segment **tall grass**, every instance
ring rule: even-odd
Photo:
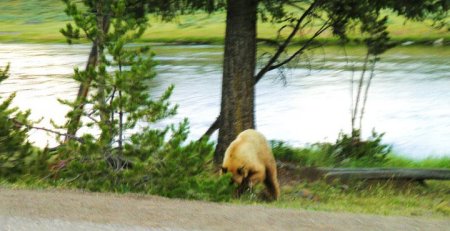
[[[445,168],[450,169],[450,158],[449,156],[437,157],[430,157],[423,159],[416,160],[401,156],[393,154],[388,157],[388,161],[385,163],[383,167],[394,167],[415,168]]]
[[[365,184],[360,182],[348,185],[342,185],[338,184],[330,185],[323,182],[304,183],[293,186],[284,186],[281,200],[273,204],[273,206],[284,208],[298,208],[310,210],[342,212],[360,213],[384,215],[409,216],[421,216],[439,218],[448,218],[450,215],[450,206],[448,192],[450,189],[450,182],[428,181],[426,187],[415,184],[399,185],[392,184],[389,182],[383,182],[376,184]]]

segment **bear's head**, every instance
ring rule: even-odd
[[[237,184],[239,185],[247,178],[248,174],[248,172],[244,166],[243,166],[236,168],[229,168],[222,166],[221,173],[222,174],[226,174],[227,172],[231,172],[232,176],[232,181]]]

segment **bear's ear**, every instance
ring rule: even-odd
[[[227,169],[226,167],[222,167],[221,172],[222,174],[226,174],[228,170]]]

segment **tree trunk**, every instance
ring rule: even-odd
[[[88,94],[91,82],[92,79],[88,79],[87,81],[80,84],[77,96],[76,101],[78,105],[78,109],[80,109],[80,111],[83,111],[85,102]],[[67,136],[65,136],[65,141],[63,142],[68,142],[76,133],[79,127],[79,124],[81,117],[82,112],[78,113],[70,120],[68,122]],[[95,41],[92,45],[88,60],[85,68],[86,72],[89,68],[92,68],[96,66],[97,60],[97,41]]]
[[[224,60],[223,67],[222,94],[218,142],[215,152],[214,160],[216,164],[220,164],[226,149],[231,142],[243,130],[255,127],[254,116],[254,76],[256,64],[256,32],[257,10],[258,0],[227,0],[227,12],[225,42]]]
[[[76,114],[72,119],[68,121],[67,130],[67,135],[65,138],[64,142],[66,142],[76,135],[77,130],[78,131],[81,118],[82,111],[84,110],[84,106],[91,86],[92,78],[89,78],[85,81],[80,84],[76,100],[80,113]],[[97,45],[99,40],[97,38],[93,43],[91,49],[85,69],[87,72],[90,68],[94,68],[97,66],[98,58],[98,49]],[[108,16],[104,15],[102,20],[103,28],[103,32],[104,34],[108,33],[110,20]]]

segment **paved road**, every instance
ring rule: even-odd
[[[341,230],[349,231],[356,230],[437,230],[450,231],[450,220],[436,220],[419,218],[397,217],[389,217],[342,213],[318,212],[301,210],[268,208],[260,205],[237,205],[168,199],[154,196],[103,194],[72,191],[55,191],[17,190],[0,188],[0,231],[7,230],[130,230],[153,230],[160,231],[173,230],[177,231],[194,230]]]

